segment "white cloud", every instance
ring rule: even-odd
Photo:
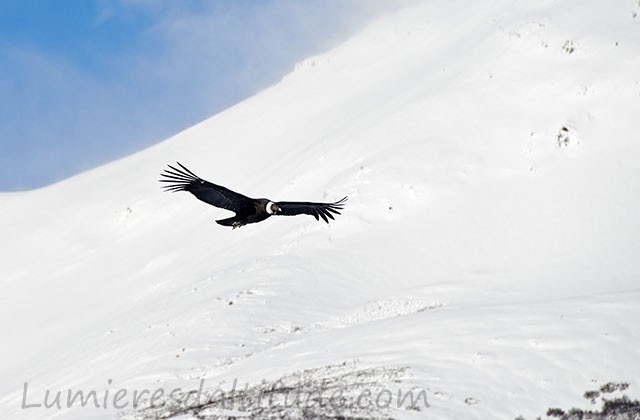
[[[83,68],[69,59],[37,51],[14,50],[2,53],[12,74],[0,86],[0,93],[5,100],[0,106],[4,116],[12,115],[10,122],[4,121],[0,130],[3,143],[7,143],[13,150],[0,158],[0,189],[32,187],[45,184],[118,157],[159,141],[245,98],[277,81],[305,57],[327,49],[356,30],[377,13],[392,7],[398,7],[402,2],[315,0],[303,2],[287,0],[258,2],[250,1],[224,2],[129,0],[103,1],[95,20],[96,25],[105,27],[119,18],[153,23],[127,44],[127,50],[120,53],[93,51],[93,68]]]

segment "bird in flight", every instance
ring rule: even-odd
[[[218,224],[231,227],[234,229],[252,223],[261,222],[273,215],[284,216],[293,216],[303,214],[314,216],[316,220],[322,219],[328,223],[330,219],[334,220],[334,215],[339,215],[345,204],[347,197],[333,203],[293,202],[275,202],[266,198],[254,199],[202,179],[178,162],[179,169],[169,164],[169,169],[165,169],[159,182],[167,183],[163,187],[165,191],[175,192],[180,191],[188,191],[200,200],[214,206],[235,212],[235,216],[227,219],[215,220]]]

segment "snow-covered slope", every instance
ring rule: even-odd
[[[233,382],[259,384],[304,371],[311,390],[327,378],[341,378],[335,388],[357,393],[370,388],[425,390],[429,406],[358,411],[362,417],[453,419],[533,418],[552,406],[590,406],[581,394],[612,380],[630,383],[629,395],[640,395],[640,218],[640,145],[636,123],[640,108],[640,6],[636,1],[580,2],[572,0],[471,2],[436,0],[388,14],[333,51],[305,60],[276,86],[152,148],[42,190],[0,195],[1,328],[0,409],[10,419],[141,417],[143,412],[131,412],[133,390],[197,389],[203,377],[208,390],[230,387]],[[275,218],[234,231],[213,223],[227,212],[207,206],[187,194],[163,194],[157,181],[160,170],[177,159],[205,178],[251,196],[285,200],[333,200],[350,195],[344,214],[328,226],[309,217]],[[66,408],[66,389],[112,393],[125,388],[127,409],[78,407]],[[21,404],[42,404],[48,389],[52,398],[60,390],[62,408],[21,408]]]

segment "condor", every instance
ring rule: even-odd
[[[170,165],[161,175],[160,182],[168,183],[162,187],[167,191],[175,192],[180,191],[188,191],[200,200],[214,206],[235,212],[235,217],[215,221],[219,224],[232,227],[234,229],[252,223],[261,222],[273,215],[292,216],[303,214],[314,216],[316,220],[322,219],[328,223],[330,219],[334,220],[334,215],[339,215],[348,197],[332,203],[294,202],[275,202],[266,198],[254,199],[202,179],[178,162],[179,169]]]

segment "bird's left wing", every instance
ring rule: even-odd
[[[292,202],[277,202],[276,204],[281,210],[274,215],[292,216],[302,214],[306,214],[314,216],[316,220],[322,219],[328,223],[330,219],[334,219],[333,213],[339,215],[344,206],[344,204],[347,200],[347,196],[342,199],[333,203]]]
[[[217,207],[237,212],[248,206],[252,205],[253,201],[249,198],[241,194],[202,179],[193,173],[177,161],[178,168],[168,165],[170,169],[167,169],[161,174],[164,178],[159,181],[168,183],[162,187],[167,191],[189,191],[200,200]]]

